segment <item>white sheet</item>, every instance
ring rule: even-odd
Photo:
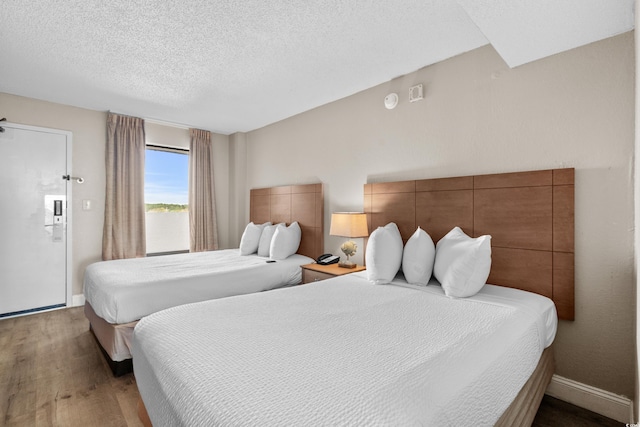
[[[97,262],[86,267],[84,278],[84,295],[98,316],[113,324],[127,323],[164,309],[178,305],[242,294],[257,292],[301,283],[301,265],[313,262],[311,258],[296,254],[286,259],[271,263],[266,262],[267,258],[255,255],[241,256],[237,248],[224,250]]]
[[[535,368],[544,348],[554,339],[557,320],[553,303],[545,297],[516,290],[487,286],[474,298],[456,299],[446,297],[439,285],[413,287],[398,279],[393,285],[373,285],[366,281],[366,273],[356,273],[337,278],[262,294],[247,295],[173,308],[142,319],[135,328],[132,353],[137,384],[154,425],[256,425],[265,426],[336,425],[405,425],[410,426],[493,425],[515,397]]]

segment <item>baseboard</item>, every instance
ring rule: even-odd
[[[633,408],[632,401],[625,397],[594,387],[565,378],[554,374],[545,394],[610,418],[623,423],[633,423]]]
[[[77,294],[72,296],[72,307],[83,306],[85,303],[85,298],[83,294]]]

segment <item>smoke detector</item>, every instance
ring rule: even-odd
[[[389,93],[384,99],[384,104],[387,109],[392,109],[396,107],[398,103],[398,95],[395,93]]]

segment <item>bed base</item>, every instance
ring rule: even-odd
[[[102,346],[92,326],[90,324],[90,330],[96,341],[101,352],[115,377],[119,377],[127,374],[133,372],[133,368],[132,359],[126,359],[122,361],[114,362],[106,351]]]
[[[90,329],[98,345],[114,376],[117,377],[133,372],[132,360],[128,350],[132,337],[134,328],[138,321],[122,324],[110,324],[97,315],[89,303],[85,301],[84,312],[90,323]],[[117,362],[113,359],[122,359]]]
[[[555,369],[554,355],[552,346],[545,349],[535,370],[529,379],[522,388],[512,403],[507,409],[496,423],[495,426],[503,427],[518,426],[531,426],[533,422],[543,397],[546,389],[550,382]]]
[[[514,427],[518,426],[527,427],[531,427],[547,387],[550,382],[555,369],[554,355],[552,345],[544,350],[538,363],[534,371],[529,379],[521,389],[515,399],[495,424],[496,427]],[[137,411],[139,419],[145,427],[152,427],[151,421],[143,401],[140,397],[137,404]]]
[[[137,412],[139,420],[141,421],[144,427],[152,427],[152,424],[149,416],[145,406],[141,398],[138,399],[137,408]]]

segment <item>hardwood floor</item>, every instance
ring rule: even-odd
[[[95,342],[81,306],[11,319],[0,319],[0,426],[142,426],[137,417],[136,406],[139,396],[133,373],[115,379]],[[622,424],[564,402],[546,396],[532,425],[537,427],[574,426],[618,426]]]
[[[132,373],[117,379],[113,377],[97,346],[81,307],[77,307],[9,319],[0,320],[0,426],[142,426],[137,417],[136,406],[139,395]]]
[[[596,426],[605,427],[618,427],[626,425],[598,414],[573,405],[546,395],[545,395],[532,425],[534,427],[555,427],[559,426],[566,427]]]

